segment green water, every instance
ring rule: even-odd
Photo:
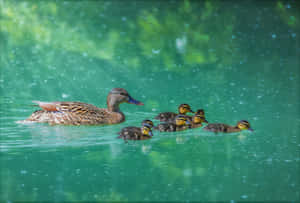
[[[300,189],[300,124],[299,7],[299,1],[217,1],[20,1],[10,1],[0,0],[0,43],[1,59],[0,98],[1,139],[0,201],[183,201],[219,201],[224,200],[269,201],[280,200],[300,201]],[[51,126],[38,124],[28,125],[14,123],[28,117],[37,107],[32,106],[31,100],[50,101],[82,101],[105,108],[108,91],[115,87],[126,88],[133,97],[145,103],[143,107],[123,103],[121,108],[127,118],[123,124],[108,126]],[[138,126],[143,119],[152,119],[161,111],[175,111],[180,103],[189,103],[194,110],[204,108],[209,122],[222,122],[234,125],[238,120],[247,119],[255,131],[216,135],[197,129],[174,133],[164,133],[154,132],[154,137],[150,140],[125,143],[121,140],[116,139],[117,133],[123,126]]]

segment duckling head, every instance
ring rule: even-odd
[[[193,119],[194,124],[196,122],[197,123],[198,122],[199,123],[201,119],[201,122],[208,123],[208,122],[205,117],[205,113],[203,109],[198,109],[195,114],[195,115]],[[194,122],[194,118],[196,119]]]
[[[242,130],[248,130],[252,131],[254,130],[250,127],[250,123],[249,122],[245,120],[242,120],[237,123],[237,127]]]
[[[153,136],[152,132],[151,127],[147,126],[143,125],[145,126],[142,126],[141,130],[142,134],[148,136],[152,137]]]
[[[175,120],[175,124],[178,126],[190,125],[190,122],[188,121],[186,116],[184,115],[180,115],[176,116]]]
[[[119,104],[124,103],[128,103],[138,105],[144,105],[143,103],[132,98],[126,90],[122,88],[113,88],[110,92],[107,97],[107,105],[109,110],[112,111],[118,111],[119,109]]]
[[[194,113],[191,109],[190,105],[186,104],[181,104],[178,108],[178,112],[181,114],[186,114],[188,112]]]
[[[198,124],[204,123],[202,122],[208,123],[207,120],[206,120],[204,115],[195,114],[193,117],[193,121],[192,119],[193,123]]]
[[[150,129],[154,126],[153,122],[150,120],[143,120],[142,122],[142,126],[146,126],[150,127]]]

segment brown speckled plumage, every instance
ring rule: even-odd
[[[118,105],[125,102],[129,103],[133,103],[139,105],[143,105],[142,103],[135,100],[130,97],[126,90],[121,88],[114,88],[109,94],[107,98],[107,109],[99,108],[93,105],[85,103],[79,102],[43,102],[35,101],[43,110],[39,110],[34,112],[26,121],[41,123],[48,123],[52,125],[62,124],[63,125],[89,125],[112,124],[122,123],[125,119],[125,115],[121,112]]]

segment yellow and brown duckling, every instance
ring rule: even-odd
[[[196,115],[200,118],[202,119],[201,122],[206,123],[208,123],[208,120],[207,122],[205,115],[205,111],[203,109],[199,109],[195,112],[195,116]]]
[[[191,128],[191,124],[188,119],[186,115],[182,115],[180,114],[175,117],[175,121],[171,122],[163,123],[157,125],[154,129],[159,130],[161,132],[172,132],[185,130]]]
[[[239,132],[243,130],[248,130],[252,131],[254,130],[250,127],[250,123],[249,122],[245,120],[242,120],[238,122],[236,126],[231,126],[226,124],[220,123],[213,123],[209,124],[203,128],[204,130],[213,132],[218,133],[218,132],[227,133]]]
[[[143,121],[142,122],[142,127],[137,127],[131,126],[123,128],[118,134],[121,135],[116,138],[121,138],[125,140],[142,140],[151,139],[153,135],[152,132],[153,122],[150,120],[145,120]]]
[[[192,120],[191,124],[191,128],[196,128],[204,126],[201,124],[204,123],[208,123],[208,122],[205,117],[204,112],[201,108],[200,112],[199,109],[192,118],[191,120]]]
[[[191,109],[190,105],[186,104],[181,104],[178,108],[178,112],[180,113],[168,112],[164,112],[159,114],[154,118],[161,121],[162,122],[173,122],[175,119],[177,115],[182,114],[180,115],[185,115],[189,112],[194,113]]]
[[[107,97],[107,109],[97,107],[93,105],[85,103],[79,102],[46,102],[34,101],[42,110],[35,111],[30,117],[25,120],[25,122],[48,123],[52,125],[58,125],[56,124],[67,125],[88,125],[111,124],[116,124],[125,121],[125,115],[120,111],[119,106],[120,104],[125,103],[140,105],[144,105],[143,103],[136,100],[132,98],[126,90],[122,88],[113,88],[109,93]]]

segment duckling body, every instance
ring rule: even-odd
[[[125,121],[125,115],[121,112],[119,108],[119,104],[126,102],[127,103],[132,103],[138,105],[143,105],[143,103],[135,100],[129,95],[125,89],[119,88],[113,88],[110,92],[107,98],[107,109],[99,108],[91,104],[84,103],[80,102],[47,102],[33,101],[36,103],[43,109],[34,112],[30,117],[25,120],[38,123],[48,123],[52,125],[88,125],[111,124],[116,124]]]
[[[190,106],[187,104],[182,104],[178,107],[178,111],[179,113],[170,112],[166,112],[160,113],[155,117],[155,119],[160,120],[162,122],[171,122],[175,121],[176,116],[180,114],[184,115],[188,112],[194,113],[192,112],[194,111],[192,111]]]
[[[174,123],[162,123],[158,125],[153,129],[159,130],[161,132],[170,132],[181,131],[191,128],[188,126],[178,126]]]
[[[145,121],[142,122],[142,127],[137,127],[131,126],[123,128],[118,134],[121,135],[116,138],[121,138],[125,140],[142,140],[151,139],[153,135],[152,132],[151,128],[152,128],[153,124],[152,122],[153,121],[147,122],[148,121],[147,119],[145,123]],[[152,125],[150,124],[149,126],[149,123],[151,122],[152,123]]]
[[[242,120],[238,122],[236,126],[231,126],[226,124],[220,123],[213,123],[209,124],[202,129],[204,130],[217,133],[219,132],[224,133],[228,133],[239,132],[243,130],[248,130],[253,131],[251,127],[250,129],[250,125],[248,121]]]

